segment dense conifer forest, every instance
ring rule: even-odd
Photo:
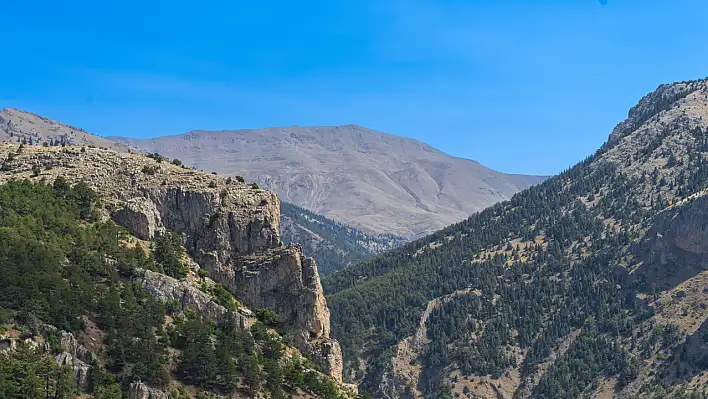
[[[425,322],[429,344],[415,362],[424,367],[418,389],[428,398],[453,398],[453,392],[445,374],[453,368],[463,376],[490,376],[493,380],[518,369],[520,379],[531,379],[561,341],[574,337],[568,348],[533,385],[530,396],[542,398],[580,397],[601,378],[615,380],[618,391],[636,379],[643,360],[635,348],[645,345],[647,356],[658,351],[667,356],[681,346],[683,338],[672,324],[661,324],[652,318],[654,312],[646,299],[660,295],[662,289],[639,273],[629,276],[627,267],[636,261],[632,249],[651,225],[653,217],[681,199],[708,187],[708,131],[690,119],[680,119],[659,132],[619,163],[609,161],[617,142],[608,144],[586,160],[543,183],[430,236],[331,275],[323,281],[333,315],[333,331],[343,347],[347,370],[351,378],[360,381],[362,389],[375,392],[388,371],[398,343],[415,333],[423,310],[432,300],[465,289],[469,293],[448,298],[435,307]],[[680,379],[708,370],[708,358],[698,358],[691,367],[659,368],[654,392],[664,389],[670,373]],[[643,115],[642,123],[671,107],[662,105],[651,115]],[[659,159],[665,164],[650,170],[643,165]],[[676,138],[682,146],[665,144]],[[366,369],[361,369],[359,359],[366,359]],[[690,397],[704,397],[704,390]]]
[[[323,276],[370,258],[374,255],[399,246],[405,243],[404,239],[396,236],[384,234],[373,236],[329,219],[287,202],[281,202],[282,238],[285,244],[295,243],[303,245],[305,252],[317,261],[319,273]]]

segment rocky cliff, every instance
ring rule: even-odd
[[[53,180],[61,176],[71,182],[85,182],[98,193],[105,205],[105,217],[111,217],[138,238],[149,240],[165,229],[181,233],[186,250],[201,268],[206,269],[212,278],[221,283],[248,308],[270,308],[279,314],[278,329],[291,337],[299,350],[309,356],[334,378],[341,380],[341,353],[338,343],[330,338],[329,311],[323,294],[315,261],[304,256],[298,246],[282,246],[279,236],[279,201],[272,192],[141,156],[94,148],[66,147],[25,147],[3,145],[0,149],[2,164],[1,183],[12,179]],[[143,286],[164,299],[179,299],[186,306],[194,306],[201,312],[219,318],[221,310],[207,303],[193,290],[165,282],[145,271]]]

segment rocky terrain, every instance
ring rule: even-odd
[[[0,141],[10,143],[43,146],[56,146],[65,145],[92,146],[110,149],[121,152],[130,152],[129,148],[123,144],[117,143],[89,133],[82,129],[71,126],[25,111],[10,108],[0,109]]]
[[[327,127],[289,127],[254,130],[194,131],[180,135],[147,139],[109,138],[151,153],[157,152],[170,158],[177,158],[191,166],[228,176],[242,176],[276,192],[281,199],[373,235],[385,233],[410,239],[420,237],[462,219],[499,201],[508,199],[518,191],[542,181],[543,177],[504,174],[485,167],[474,161],[452,157],[416,140],[390,135],[353,125]]]
[[[663,85],[642,99],[613,131],[607,143],[593,155],[562,174],[448,228],[379,257],[328,276],[324,282],[332,312],[333,332],[344,348],[346,377],[377,397],[434,398],[554,398],[577,397],[608,398],[702,398],[708,396],[708,270],[706,216],[708,208],[708,85],[705,79]]]
[[[273,326],[296,350],[309,357],[328,375],[336,381],[342,381],[342,363],[340,345],[330,337],[330,317],[315,261],[303,255],[301,247],[293,244],[286,246],[281,243],[279,230],[280,208],[278,198],[272,192],[146,157],[97,148],[73,146],[22,146],[3,144],[0,148],[1,169],[0,184],[21,180],[50,183],[60,178],[71,184],[83,182],[99,196],[104,219],[111,219],[130,232],[132,245],[147,245],[156,238],[172,232],[179,234],[188,258],[189,272],[186,279],[181,280],[148,270],[138,270],[134,278],[153,297],[164,303],[178,303],[181,310],[193,312],[217,324],[225,322],[226,317],[235,318],[238,329],[248,332],[256,320],[252,309],[267,309],[277,314],[277,322]],[[201,276],[208,276],[211,286],[220,285],[233,295],[241,306],[235,315],[217,302],[205,287]],[[166,398],[167,394],[141,383],[131,385],[129,398]],[[86,372],[84,354],[77,354],[75,350],[68,350],[59,362],[77,367],[77,376]]]

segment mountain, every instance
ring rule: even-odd
[[[295,243],[303,245],[307,251],[318,263],[323,275],[364,260],[403,243],[404,239],[396,236],[384,234],[376,235],[367,234],[291,204],[283,203],[281,218],[283,239],[286,244]],[[29,112],[9,108],[0,111],[0,141],[31,146],[42,146],[45,142],[48,146],[75,145],[90,146],[110,149],[121,152],[130,152],[129,147],[87,132],[82,129],[63,124]]]
[[[48,146],[70,145],[85,146],[91,146],[110,149],[121,152],[129,152],[129,147],[89,133],[81,129],[48,119],[44,117],[28,112],[10,108],[0,110],[0,141],[19,144],[23,143],[27,145]]]
[[[403,238],[389,235],[372,236],[289,203],[281,201],[281,238],[285,244],[298,243],[303,246],[304,251],[314,258],[318,265],[318,270],[322,276],[360,262],[406,243]]]
[[[228,176],[241,175],[274,191],[284,200],[372,235],[385,233],[408,238],[419,237],[462,219],[499,201],[508,199],[515,193],[545,179],[537,176],[510,175],[494,171],[470,160],[452,157],[416,140],[373,131],[359,126],[348,125],[328,127],[288,127],[254,130],[194,131],[180,135],[147,139],[109,138],[145,151],[179,159],[190,166]]]
[[[429,236],[328,276],[323,282],[332,313],[333,333],[342,345],[345,361],[345,378],[381,398],[577,398],[708,398],[708,157],[708,83],[702,80],[662,85],[639,102],[596,153],[563,173]]]
[[[259,398],[271,397],[326,398],[355,398],[355,390],[341,383],[342,363],[340,345],[330,337],[330,315],[315,262],[303,254],[301,246],[281,244],[279,228],[280,208],[276,194],[232,179],[225,179],[168,163],[157,157],[151,158],[87,146],[37,146],[0,144],[0,344],[0,398],[78,397],[145,399],[209,397]]]

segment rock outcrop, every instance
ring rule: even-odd
[[[645,96],[634,106],[629,110],[627,119],[616,126],[610,135],[608,140],[608,144],[612,145],[621,138],[635,131],[647,121],[661,112],[668,109],[673,106],[675,102],[685,97],[700,87],[702,81],[692,81],[688,82],[669,84],[662,84],[654,91]]]
[[[224,307],[214,302],[210,296],[189,283],[158,273],[147,270],[138,270],[137,272],[141,278],[141,283],[146,292],[160,301],[167,303],[177,301],[180,305],[182,310],[189,310],[217,323],[225,323],[227,319],[228,310]],[[238,325],[240,329],[247,330],[253,323],[254,319],[244,312],[234,312],[235,320],[230,320]]]
[[[74,371],[76,386],[84,391],[88,390],[90,381],[89,379],[91,367],[84,362],[74,357],[67,352],[61,352],[54,358],[59,366],[68,366]]]
[[[341,349],[337,341],[330,339],[330,313],[325,299],[314,259],[303,256],[301,247],[297,245],[290,245],[235,258],[234,263],[212,270],[212,278],[222,284],[252,309],[265,308],[273,310],[278,314],[280,329],[293,339],[295,346],[308,355],[329,374],[341,381],[342,368]]]
[[[305,351],[310,354],[313,361],[320,366],[325,373],[334,377],[337,381],[342,382],[343,368],[343,357],[341,348],[339,344],[336,340],[329,338],[326,338],[312,342],[309,342]],[[349,389],[356,390],[356,384]]]
[[[40,348],[44,351],[50,351],[54,350],[46,340],[46,334],[57,335],[60,351],[53,356],[58,366],[68,366],[74,372],[76,386],[85,391],[89,388],[90,382],[91,364],[97,361],[97,357],[92,352],[77,341],[73,334],[63,331],[59,331],[56,327],[42,323],[41,328],[42,333],[31,337],[22,339],[18,337],[14,337],[10,336],[0,339],[0,352],[11,352],[17,350],[19,345],[23,345],[27,347],[36,349]]]
[[[160,215],[153,202],[143,198],[136,198],[125,202],[121,207],[112,214],[112,218],[119,224],[123,226],[134,235],[143,240],[152,240],[159,229],[163,228]]]
[[[58,365],[63,366],[68,366],[74,371],[76,385],[84,391],[88,389],[90,384],[90,379],[91,363],[96,360],[95,355],[89,350],[77,341],[73,334],[63,331],[59,333],[59,344],[63,351],[56,355],[55,359]]]
[[[131,383],[128,393],[128,399],[169,399],[169,395],[162,391],[148,386],[141,382]]]
[[[164,228],[182,234],[187,252],[216,281],[221,283],[249,308],[268,308],[278,312],[280,320],[279,329],[292,337],[298,349],[315,360],[334,377],[341,380],[341,351],[336,341],[330,339],[330,324],[329,313],[315,262],[304,256],[299,246],[282,246],[279,235],[279,201],[273,192],[140,156],[92,148],[27,147],[21,150],[14,146],[0,146],[0,158],[3,162],[0,182],[20,178],[51,181],[61,176],[71,182],[84,181],[101,196],[113,220],[141,239],[151,239]],[[192,307],[218,319],[223,311],[210,304],[192,287],[143,271],[143,285],[154,294],[166,300],[178,300],[185,307]],[[249,322],[242,319],[244,327]]]

